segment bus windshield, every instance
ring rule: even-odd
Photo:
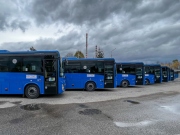
[[[159,68],[155,68],[155,75],[160,75],[160,69]]]

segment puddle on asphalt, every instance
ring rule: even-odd
[[[8,101],[0,101],[0,105],[2,105],[6,103]]]
[[[129,100],[124,100],[124,102],[129,102],[133,104],[140,104],[140,102]]]
[[[21,109],[29,111],[33,111],[40,110],[41,109],[40,104],[26,104],[28,105],[24,105],[20,107]]]
[[[83,104],[79,104],[80,107],[83,108],[87,108],[89,107]]]
[[[101,114],[102,112],[100,110],[96,109],[86,109],[83,111],[79,111],[79,114],[88,115],[92,115]]]

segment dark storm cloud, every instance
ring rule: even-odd
[[[94,25],[99,22],[106,19],[110,16],[114,14],[117,14],[122,11],[123,12],[129,12],[129,10],[133,11],[141,0],[132,1],[120,0],[115,0],[111,1],[107,0],[77,0],[79,1],[71,0],[63,0],[65,1],[54,0],[48,1],[50,0],[36,0],[32,3],[32,7],[31,10],[32,16],[35,16],[35,19],[37,23],[38,24],[55,23],[53,22],[61,21],[65,23],[72,23],[77,25],[88,24]]]
[[[20,29],[20,31],[21,29],[24,33],[25,31],[30,25],[30,21],[27,20],[22,18],[22,14],[24,14],[24,11],[20,11],[16,0],[12,1],[11,0],[8,0],[4,1],[0,1],[0,31],[4,31],[9,29],[12,30]]]
[[[8,24],[6,20],[6,17],[1,15],[0,13],[0,31],[3,30],[5,30],[8,26]]]
[[[111,51],[115,48],[116,48],[113,52],[113,57],[114,57],[119,60],[124,61],[142,60],[145,61],[152,59],[155,61],[159,60],[160,61],[164,61],[165,59],[172,60],[172,57],[177,58],[180,50],[179,47],[180,33],[179,28],[180,30],[180,26],[179,24],[175,25],[176,24],[172,25],[166,25],[160,28],[152,28],[154,29],[147,31],[149,32],[143,32],[143,31],[138,34],[135,29],[131,30],[132,31],[122,33],[122,32],[121,28],[116,27],[115,33],[109,34],[113,28],[110,28],[110,30],[105,30],[102,26],[101,32],[97,34],[96,32],[92,32],[92,36],[94,36],[90,38],[90,41],[96,40],[93,42],[97,42],[99,46],[103,49],[107,57],[111,56]],[[106,37],[104,37],[108,34],[113,36]]]
[[[84,46],[82,40],[78,40],[80,41],[76,40],[81,38],[79,34],[75,32],[71,32],[71,34],[65,35],[55,40],[56,39],[50,38],[41,38],[33,42],[13,42],[5,43],[1,44],[1,48],[2,50],[17,51],[25,51],[29,50],[29,48],[33,46],[36,50],[59,50],[62,56],[64,56],[68,53],[72,52],[74,53],[78,50],[82,51],[83,53]]]
[[[85,55],[85,33],[88,33],[88,57],[94,57],[95,51],[95,46],[97,45],[104,51],[105,57],[110,57],[111,55],[120,61],[162,61],[176,59],[179,57],[180,30],[180,0],[174,0],[173,1],[167,0],[114,0],[112,1],[106,0],[33,0],[25,5],[22,11],[20,12],[27,11],[23,14],[28,16],[38,26],[48,26],[55,23],[58,27],[56,33],[62,35],[63,35],[68,23],[73,30],[58,38],[59,39],[47,38],[41,38],[33,42],[23,42],[15,43],[18,49],[24,49],[33,46],[38,50],[58,49],[64,56],[70,52],[74,52],[80,49]],[[6,17],[0,13],[0,30],[6,29],[9,27],[14,30],[19,29],[25,31],[30,25],[29,21],[23,20],[20,18],[15,18],[8,20],[13,16],[12,12],[16,13],[16,6],[9,6],[10,4],[5,5],[9,10],[5,11]],[[1,44],[7,47],[8,45],[12,48],[18,50],[14,47],[10,45],[14,44],[12,43]],[[1,7],[0,11],[2,11]]]
[[[21,29],[23,33],[24,32],[28,29],[29,25],[30,27],[30,22],[28,21],[20,21],[20,23],[17,19],[12,21],[10,27],[13,29],[11,30]]]
[[[180,8],[180,1],[178,0],[169,1],[171,0],[165,0],[149,1],[147,0],[143,2],[142,1],[141,6],[140,5],[136,11],[135,9],[131,16],[131,18],[142,17],[147,16],[151,18],[155,21],[159,19],[169,18],[170,17],[179,15],[180,14],[176,11],[180,11],[179,6]]]
[[[137,9],[130,10],[126,14],[128,15],[124,18],[118,20],[120,25],[114,25],[114,19],[111,24],[115,26],[109,26],[107,30],[106,28],[109,24],[102,24],[95,28],[91,31],[92,35],[92,40],[99,43],[104,49],[106,54],[110,55],[111,51],[115,48],[117,49],[113,51],[113,56],[118,59],[124,61],[143,60],[143,61],[151,59],[155,60],[163,61],[166,59],[170,60],[172,58],[177,59],[180,50],[179,47],[180,33],[179,28],[180,30],[180,2],[177,1],[170,3],[167,1],[147,1],[151,4],[145,5],[147,4],[140,3],[137,7]],[[155,3],[155,8],[152,4]],[[121,17],[118,14],[117,17]],[[164,3],[165,2],[165,6]]]

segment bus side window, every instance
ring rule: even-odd
[[[36,72],[42,72],[42,67],[36,67]]]
[[[7,57],[0,57],[0,70],[1,72],[5,72],[9,70],[9,58]]]
[[[102,73],[102,69],[100,68],[98,68],[98,72],[101,73]]]

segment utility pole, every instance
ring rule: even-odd
[[[112,57],[112,52],[117,48],[113,48],[115,49],[111,50],[111,59]]]
[[[86,59],[88,56],[87,52],[88,44],[88,34],[86,32]]]
[[[95,51],[95,57],[96,59],[98,54],[96,53],[98,53],[97,46],[96,44]]]

